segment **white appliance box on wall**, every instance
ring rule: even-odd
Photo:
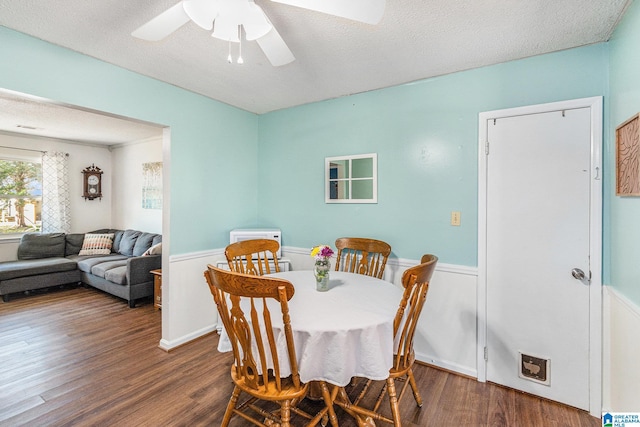
[[[274,228],[254,228],[252,229],[234,229],[230,231],[230,243],[233,243],[241,241],[257,239],[267,239],[276,240],[280,246],[276,255],[279,259],[281,256],[281,230]]]

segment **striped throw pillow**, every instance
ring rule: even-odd
[[[111,234],[85,234],[84,240],[79,255],[106,255],[110,254],[113,242],[114,234],[110,233]]]

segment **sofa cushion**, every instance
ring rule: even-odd
[[[20,260],[39,259],[53,257],[65,257],[65,233],[27,233],[22,236],[18,249],[17,257]]]
[[[162,235],[160,234],[155,234],[153,240],[152,245],[156,245],[162,242]]]
[[[125,266],[126,268],[127,259],[123,259],[119,260],[115,260],[107,262],[103,262],[95,265],[91,268],[91,274],[100,277],[105,278],[105,273],[113,268]]]
[[[105,272],[105,279],[117,284],[123,285],[127,285],[126,274],[127,269],[126,265],[119,267],[111,268]]]
[[[133,251],[133,256],[142,256],[153,244],[153,240],[156,235],[155,233],[142,232],[137,239],[134,246]]]
[[[84,239],[84,233],[69,233],[71,234],[66,234],[65,239],[65,256],[76,255],[80,252]]]
[[[120,243],[124,234],[124,230],[117,230],[115,231],[114,232],[114,241],[113,245],[112,252],[116,253],[120,253],[119,252]]]
[[[43,274],[76,270],[77,266],[76,262],[65,258],[50,257],[48,258],[12,261],[4,262],[0,263],[0,281]]]
[[[125,256],[117,254],[110,254],[112,255],[93,256],[86,258],[82,257],[73,257],[69,258],[72,260],[75,258],[77,261],[77,265],[80,270],[87,273],[91,273],[91,269],[96,265],[105,262],[109,262],[122,259],[128,259]]]
[[[143,232],[128,229],[123,232],[122,238],[119,244],[118,254],[119,253],[126,256],[133,256],[133,251],[136,241]]]
[[[114,233],[102,234],[93,234],[87,233],[84,237],[82,248],[78,255],[82,256],[87,255],[107,255],[111,253],[111,248],[112,248]]]

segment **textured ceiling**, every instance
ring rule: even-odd
[[[162,136],[162,127],[160,126],[91,110],[77,108],[26,95],[0,89],[0,131],[18,134],[60,139],[72,142],[96,145],[112,145],[123,144],[156,138]]]
[[[258,114],[298,105],[396,85],[435,76],[608,40],[629,0],[388,0],[382,21],[377,25],[369,25],[265,0],[257,0],[295,56],[296,61],[281,67],[272,67],[255,42],[243,42],[244,65],[227,63],[228,43],[212,38],[208,32],[190,22],[162,41],[149,43],[132,37],[130,32],[178,2],[174,0],[98,1],[76,0],[0,0],[0,25],[10,28]]]

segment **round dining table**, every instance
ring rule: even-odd
[[[368,276],[352,273],[331,271],[328,291],[316,291],[316,282],[313,272],[303,270],[276,273],[269,275],[290,281],[295,286],[295,292],[289,303],[290,315],[301,382],[322,381],[339,386],[346,386],[354,376],[378,380],[386,379],[392,366],[394,349],[393,322],[404,290],[389,282]],[[278,303],[274,300],[271,310],[277,339],[282,346],[279,350],[286,354],[286,344],[282,330],[282,318],[272,314],[280,311]],[[229,339],[223,328],[218,346],[218,351],[232,351]],[[289,375],[286,367],[281,366],[282,374]]]

